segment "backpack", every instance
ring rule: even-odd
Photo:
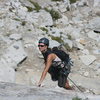
[[[66,62],[67,63],[69,59],[69,54],[66,53],[62,50],[57,47],[53,47],[52,50],[52,52],[58,56],[61,60]]]
[[[73,62],[69,56],[69,54],[68,54],[64,51],[61,49],[58,48],[60,47],[53,47],[52,49],[52,53],[56,54],[62,61],[62,62],[59,66],[59,68],[63,68],[64,70],[64,68],[68,69],[68,73],[70,73],[71,67],[72,65],[73,67]]]
[[[73,66],[73,63],[69,55],[70,54],[68,54],[63,50],[62,50],[61,46],[60,48],[58,47],[53,47],[52,49],[52,53],[56,54],[61,60],[61,61],[60,65],[59,63],[56,64],[57,66],[53,68],[59,68],[58,69],[55,73],[57,77],[58,81],[58,86],[60,87],[64,87],[65,88],[66,81],[68,76],[71,71],[71,66]],[[52,68],[54,67],[50,67]],[[58,71],[58,72],[57,73],[57,71]],[[53,77],[52,76],[52,78],[53,78]],[[54,78],[55,80],[55,77]]]

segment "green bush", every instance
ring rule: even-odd
[[[71,35],[67,35],[69,40],[73,40],[72,39]]]
[[[51,39],[56,41],[60,43],[63,43],[63,39],[62,41],[61,37],[57,37],[51,36]]]
[[[67,51],[72,51],[72,50],[67,43],[63,45],[65,46],[63,47],[65,47]]]
[[[72,51],[72,50],[67,43],[65,44],[63,40],[62,41],[61,37],[56,37],[48,35],[52,38],[51,39],[56,41],[62,44],[63,44],[63,45],[67,51]],[[73,100],[74,100],[74,99],[73,98]],[[77,99],[76,98],[76,100],[77,100]],[[81,100],[81,99],[80,98],[80,100]]]
[[[18,18],[14,18],[13,20],[20,21],[22,21]]]
[[[54,1],[64,1],[62,0],[51,0]]]
[[[38,13],[41,8],[41,6],[36,2],[29,0],[34,6],[35,7],[34,10],[36,10]]]
[[[45,11],[50,12],[50,11],[46,6],[44,9]]]
[[[50,13],[52,17],[52,18],[54,21],[60,19],[61,17],[60,13],[59,12],[54,10],[54,9],[49,10],[48,8],[44,8],[45,10],[46,11]]]
[[[58,11],[56,11],[52,9],[51,8],[50,13],[54,21],[60,19],[61,17],[61,16]]]
[[[28,29],[28,31],[33,31],[30,29]]]
[[[46,32],[47,33],[48,33],[48,29],[47,29],[44,27],[40,27],[41,30]]]
[[[70,4],[74,3],[79,0],[70,0]]]
[[[21,25],[24,26],[26,25],[26,21],[22,21]]]
[[[78,97],[75,97],[71,100],[82,100],[82,99]]]
[[[32,7],[26,6],[26,7],[28,10],[28,12],[32,12],[34,9]]]

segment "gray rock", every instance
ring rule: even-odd
[[[92,55],[82,55],[84,56],[80,56],[80,58],[85,65],[90,65],[92,63],[94,63],[92,62],[96,60],[96,57]]]
[[[78,48],[79,49],[84,50],[84,46],[78,42],[75,41],[74,43],[74,47]]]
[[[69,22],[68,18],[64,15],[62,15],[62,18],[58,19],[56,22],[57,26],[58,24],[59,26],[65,28],[63,27],[67,27],[65,26],[69,24]],[[66,21],[65,22],[65,20],[66,20]]]
[[[100,35],[95,33],[96,32],[91,31],[87,33],[88,37],[93,39],[99,42],[100,40]]]
[[[67,5],[62,4],[61,6],[61,3],[58,9],[61,11],[59,12],[63,12],[63,13],[67,11],[67,6],[66,8]]]
[[[92,6],[96,7],[100,5],[100,0],[94,0],[94,5]]]
[[[15,82],[15,73],[14,69],[7,66],[1,65],[0,63],[0,81],[5,82]]]
[[[21,34],[12,34],[8,37],[12,40],[21,40],[22,38]]]
[[[41,27],[46,26],[52,26],[53,25],[53,21],[51,16],[50,13],[47,12],[43,10],[42,10],[38,13],[31,13],[26,16],[26,20],[32,23],[34,23],[34,25],[39,26],[43,26]]]
[[[22,46],[22,45],[21,41],[19,41],[14,43],[9,47],[8,48],[4,54],[3,53],[1,60],[0,58],[0,63],[2,63],[2,67],[4,65],[5,67],[5,65],[10,67],[14,67],[14,68],[22,61],[27,57],[27,55]]]
[[[96,49],[98,50],[93,50],[93,53],[96,54],[100,54],[100,50]]]
[[[59,91],[56,89],[52,88],[48,88],[48,89],[44,87],[38,87],[34,86],[32,87],[21,85],[16,84],[6,83],[1,82],[0,85],[0,91],[1,89],[0,94],[1,94],[0,97],[1,100],[33,100],[31,99],[40,100],[52,100],[50,99],[55,100],[73,100],[71,99],[76,97],[84,99],[88,98],[86,99],[90,100],[99,100],[100,96],[98,95],[93,95],[86,93],[80,93],[76,91],[74,91],[76,92],[62,89],[59,89]],[[63,95],[63,99],[62,97]]]
[[[50,48],[54,47],[55,46],[59,46],[61,44],[57,42],[58,41],[52,40],[50,42]]]
[[[99,20],[100,22],[100,17],[95,17],[89,21],[89,23],[88,28],[95,29],[100,29],[100,25]]]
[[[82,53],[86,55],[89,55],[89,50],[85,49],[84,49],[80,51],[82,52]]]

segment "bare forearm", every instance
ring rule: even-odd
[[[42,73],[39,83],[40,86],[41,84],[45,78],[47,73],[48,72],[44,70]]]
[[[45,67],[42,73],[40,80],[38,84],[38,86],[41,86],[41,84],[46,76],[47,73],[51,65],[54,58],[53,55],[50,55],[47,60],[47,64],[46,62]]]

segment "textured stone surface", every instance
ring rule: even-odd
[[[0,85],[0,100],[34,100],[32,99],[37,100],[73,100],[71,99],[77,96],[80,98],[84,99],[88,98],[88,100],[99,100],[100,98],[99,94],[98,96],[94,95],[80,93],[76,91],[77,92],[69,90],[65,90],[61,89],[58,91],[58,89],[48,88],[49,89],[45,88],[41,87],[41,88],[34,86],[32,87],[21,85],[10,83],[5,83],[1,82]]]

